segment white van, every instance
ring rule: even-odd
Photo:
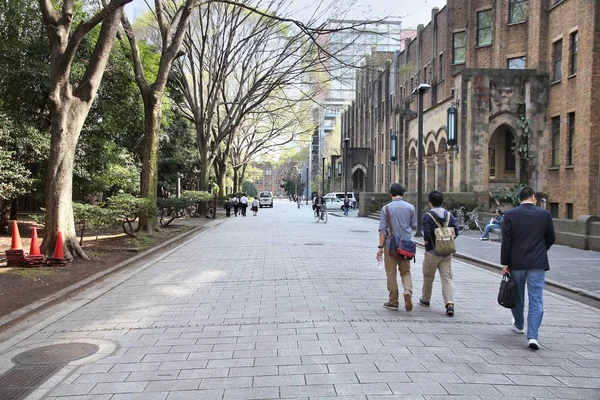
[[[335,197],[342,201],[343,202],[345,196],[345,192],[332,192],[327,194],[323,197],[329,198],[327,197]],[[350,207],[354,209],[355,207],[356,209],[356,199],[354,195],[354,192],[348,192],[347,194],[348,198],[350,201]]]
[[[273,207],[273,195],[271,191],[261,191],[259,194],[259,203],[261,208],[264,207]]]

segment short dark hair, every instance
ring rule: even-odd
[[[402,196],[405,194],[406,190],[400,183],[395,183],[390,186],[389,192],[391,195],[392,196]]]
[[[535,192],[533,188],[529,186],[526,186],[522,188],[519,193],[519,197],[520,201],[523,201],[532,198],[535,194]]]
[[[503,215],[503,211],[499,209],[496,209],[495,212],[501,215]]]
[[[428,200],[434,208],[435,207],[441,207],[443,203],[443,194],[442,192],[438,190],[433,190],[435,191],[430,192],[428,196]]]

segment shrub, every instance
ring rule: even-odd
[[[124,233],[130,236],[134,237],[136,236],[133,230],[132,223],[138,219],[140,215],[146,215],[150,218],[156,218],[156,211],[150,200],[133,196],[129,194],[119,194],[110,198],[107,203],[107,208],[112,212],[116,219],[122,225]]]
[[[180,198],[173,197],[169,198],[157,198],[158,209],[160,210],[160,224],[163,228],[167,226],[174,220],[185,216],[191,214],[195,202],[187,198]]]
[[[204,191],[186,191],[182,193],[182,197],[189,200],[193,202],[196,206],[195,215],[204,215],[208,209],[210,204],[214,201],[214,195],[208,192]]]

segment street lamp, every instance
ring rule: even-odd
[[[343,165],[343,174],[344,188],[345,198],[347,195],[347,180],[348,182],[347,176],[347,172],[348,168],[347,159],[348,146],[351,139],[347,137],[343,139],[344,144]]]
[[[328,186],[328,190],[331,191],[331,168],[332,168],[330,164],[327,169]]]
[[[342,175],[342,161],[340,161],[342,160],[338,161],[338,177],[341,177]]]
[[[322,187],[321,194],[324,195],[325,191],[325,161],[326,157],[323,156],[322,159]]]
[[[457,108],[453,106],[448,108],[447,113],[447,146],[457,146]]]
[[[307,206],[308,202],[309,192],[308,193],[309,187],[309,169],[307,166],[306,171],[306,196],[305,203]]]
[[[420,238],[422,235],[422,218],[423,210],[422,206],[423,198],[423,98],[425,93],[431,89],[431,86],[427,84],[421,84],[411,93],[418,94],[418,137],[417,144],[418,148],[417,173],[417,230],[415,236]]]
[[[392,134],[390,138],[390,161],[393,162],[397,161],[398,157],[398,137],[396,134]]]

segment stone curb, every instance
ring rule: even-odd
[[[7,325],[11,324],[29,316],[37,311],[50,305],[61,301],[78,291],[93,284],[111,274],[129,266],[146,257],[162,250],[175,242],[198,233],[209,224],[205,224],[183,233],[157,246],[151,248],[145,251],[119,263],[107,269],[62,289],[57,292],[26,306],[16,310],[0,319],[0,330],[8,327]]]
[[[550,286],[570,292],[587,298],[596,301],[600,301],[600,295],[590,291],[586,290],[550,279],[546,279],[546,284]],[[462,253],[457,252],[453,256],[458,259],[476,264],[480,264],[493,269],[500,270],[503,268],[500,265],[495,263]],[[418,245],[424,248],[424,245],[420,242],[416,241]]]

